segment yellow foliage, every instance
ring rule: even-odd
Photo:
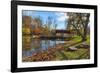
[[[31,29],[27,27],[23,27],[22,30],[23,34],[31,34]]]

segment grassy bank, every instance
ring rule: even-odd
[[[80,36],[76,36],[71,39],[73,40],[68,41],[67,40],[65,45],[63,45],[65,50],[60,51],[56,52],[56,57],[57,55],[56,60],[60,60],[58,59],[63,60],[63,59],[67,60],[65,59],[69,60],[73,60],[74,58],[74,60],[79,59],[89,59],[90,57],[90,53],[89,48],[86,48],[82,47],[84,48],[79,48],[75,51],[68,51],[67,49],[71,46],[78,46],[84,42],[81,42],[81,40],[82,40]],[[86,44],[90,45],[90,38],[91,37],[87,36],[87,40],[86,41],[85,40]]]

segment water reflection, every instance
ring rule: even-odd
[[[52,40],[48,39],[50,40],[46,39],[32,39],[32,37],[30,36],[23,36],[23,40],[22,45],[23,43],[22,50],[22,56],[24,57],[31,56],[33,53],[38,52],[43,50],[47,50],[49,48],[55,47],[55,45],[60,43],[64,43],[64,41],[62,40]]]

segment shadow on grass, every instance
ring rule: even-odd
[[[58,52],[62,55],[62,58],[63,56],[62,60],[68,60],[68,57],[61,51]]]
[[[63,58],[61,59],[65,60],[68,60],[68,58],[62,51],[58,51],[62,56]],[[75,43],[74,43],[66,47],[67,48],[71,46],[73,46],[77,44],[82,43],[82,41],[80,41]],[[80,57],[81,57],[81,56],[80,55]]]
[[[86,51],[86,52],[80,55],[77,59],[81,59],[83,57],[88,57],[87,59],[91,58],[90,57],[91,56],[88,56],[89,52],[89,50]]]

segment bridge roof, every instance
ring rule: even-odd
[[[65,30],[55,30],[57,34],[58,33],[71,33],[71,31]]]

